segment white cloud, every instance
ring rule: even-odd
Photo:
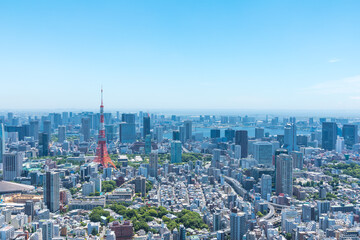
[[[330,81],[319,83],[304,89],[303,89],[302,93],[313,94],[334,95],[335,98],[337,94],[338,95],[344,95],[348,96],[350,95],[355,96],[360,95],[360,75],[357,75],[357,76],[346,78],[340,80]]]
[[[337,58],[334,57],[334,58],[329,59],[328,62],[330,63],[334,63],[342,61],[341,59]]]

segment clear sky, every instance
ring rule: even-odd
[[[89,0],[33,1],[2,0],[0,4],[0,109],[98,109],[101,83],[104,88],[105,107],[109,109],[276,109],[360,109],[360,0],[335,1],[330,0],[278,1],[233,1],[189,0],[173,1],[169,0],[93,1]]]

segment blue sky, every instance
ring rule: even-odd
[[[312,1],[212,1],[208,0],[156,1],[88,1],[16,1],[0,1],[0,109],[54,109],[61,108],[84,109],[97,109],[99,104],[100,86],[104,85],[105,105],[108,109],[254,109],[268,109],[297,110],[312,109],[343,110],[360,109],[360,1],[338,1],[324,0]]]

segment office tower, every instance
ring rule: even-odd
[[[43,132],[47,134],[48,134],[50,140],[51,138],[51,122],[50,120],[46,120],[42,123],[44,124],[43,127]]]
[[[116,129],[114,124],[109,124],[111,125],[105,125],[105,135],[107,143],[108,143],[112,142],[116,140]]]
[[[230,239],[235,240],[242,240],[244,235],[245,234],[247,230],[246,223],[246,216],[244,212],[238,212],[238,210],[234,208],[231,210],[230,219]]]
[[[158,166],[158,153],[153,152],[150,154],[149,167],[149,171],[150,169],[149,173],[150,177],[152,177],[157,178]]]
[[[132,143],[136,141],[136,130],[135,123],[131,123],[123,122],[119,124],[119,132],[120,142],[123,143]]]
[[[185,229],[184,225],[180,225],[179,228],[179,240],[186,240],[186,227]]]
[[[181,163],[182,161],[181,154],[182,156],[182,146],[180,141],[173,141],[171,144],[171,163]]]
[[[146,135],[145,140],[145,147],[144,151],[145,149],[145,154],[150,154],[152,149],[151,146],[151,135]]]
[[[21,127],[21,134],[19,134],[19,140],[24,140],[25,137],[29,137],[30,135],[30,124],[23,124]]]
[[[20,177],[22,172],[22,166],[24,158],[24,152],[13,152],[11,153],[4,153],[3,156],[3,176],[4,180],[9,181],[13,181],[16,177]]]
[[[87,143],[90,139],[90,119],[89,117],[85,117],[81,119],[81,132],[83,135],[85,143],[86,141]]]
[[[37,120],[32,120],[34,121],[30,121],[30,136],[34,138],[35,141],[38,140],[39,134],[38,136],[39,132],[39,121]]]
[[[46,172],[44,176],[44,183],[43,187],[44,195],[44,202],[51,213],[52,212],[57,212],[60,208],[60,180],[59,173],[55,172]]]
[[[239,145],[235,145],[234,148],[234,158],[237,159],[241,159],[241,146]]]
[[[273,159],[272,154],[273,150],[273,146],[271,143],[267,142],[257,142],[253,144],[254,148],[254,158],[259,162],[257,163],[262,164],[268,167],[272,167],[272,161]]]
[[[67,112],[63,112],[62,115],[62,123],[66,126],[69,122],[69,113]]]
[[[305,222],[309,222],[313,220],[314,213],[313,209],[314,210],[310,204],[311,203],[304,203],[302,206],[302,221]]]
[[[48,156],[49,154],[49,144],[50,140],[49,139],[49,135],[46,133],[39,133],[39,152],[40,156]]]
[[[30,200],[27,200],[25,204],[25,208],[24,210],[25,214],[31,218],[31,220],[33,219],[34,215],[34,210],[35,212],[34,207],[34,201]]]
[[[185,141],[190,140],[191,142],[192,138],[192,121],[190,120],[186,120],[188,121],[184,121],[185,131]]]
[[[101,96],[100,115],[100,124],[98,138],[98,142],[96,152],[96,157],[93,161],[101,165],[105,168],[109,167],[109,165],[114,166],[112,167],[116,168],[115,164],[112,161],[108,153],[107,147],[106,144],[105,131],[104,114],[103,95],[103,89],[101,89]]]
[[[326,150],[330,151],[335,149],[337,132],[337,126],[335,122],[322,122],[322,148]]]
[[[180,140],[181,142],[185,142],[185,133],[186,129],[185,131],[185,126],[180,126],[179,128],[180,136]]]
[[[52,220],[48,220],[44,222],[43,222],[41,227],[42,229],[42,240],[52,240],[54,236],[54,222]]]
[[[314,118],[309,118],[309,122],[308,120],[309,126],[312,126],[314,123]]]
[[[338,153],[342,153],[342,152],[345,148],[344,138],[342,137],[337,136],[336,145],[336,152]]]
[[[215,211],[215,213],[213,215],[213,232],[215,232],[221,229],[221,213],[219,211]]]
[[[150,135],[150,128],[151,130],[150,123],[150,117],[148,116],[144,116],[143,119],[143,135],[144,139],[147,135]]]
[[[58,128],[58,126],[62,124],[62,120],[61,115],[60,113],[54,113],[53,118],[53,126],[54,128]]]
[[[261,177],[261,197],[266,200],[268,200],[268,193],[270,197],[271,196],[272,188],[272,177],[270,175],[264,174]]]
[[[7,123],[10,125],[12,125],[13,121],[14,115],[12,112],[8,112]]]
[[[58,129],[58,141],[59,143],[63,143],[66,139],[66,127],[64,126],[59,126]]]
[[[293,123],[288,123],[284,128],[284,148],[288,149],[290,151],[294,151],[298,150],[297,143],[297,136],[296,125]]]
[[[221,150],[219,149],[214,149],[213,151],[213,155],[211,163],[212,168],[213,167],[217,167],[218,164],[216,164],[220,162],[221,152]]]
[[[163,131],[163,127],[161,126],[157,126],[155,129],[155,136],[158,143],[161,143],[163,140],[163,136],[164,138],[163,133],[164,135]]]
[[[302,169],[303,169],[304,160],[303,153],[299,151],[293,151],[295,152],[291,152],[291,155],[293,159],[293,168]]]
[[[122,122],[125,122],[131,124],[135,124],[135,114],[129,114],[123,113],[122,116]]]
[[[326,201],[328,200],[324,201],[317,201],[318,215],[320,216],[321,214],[328,213],[330,210],[330,201]]]
[[[211,129],[210,132],[210,137],[213,139],[220,138],[220,129]]]
[[[141,193],[141,196],[144,197],[145,197],[146,193],[146,178],[141,176],[137,176],[135,179],[135,193]]]
[[[89,182],[87,182],[83,183],[82,188],[82,195],[84,196],[88,196],[93,193],[95,193],[95,182],[91,181]]]
[[[176,141],[180,141],[180,131],[176,130],[173,130],[172,139],[172,140]]]
[[[233,142],[234,140],[235,134],[235,130],[228,128],[230,129],[226,129],[225,132],[225,136],[227,139],[227,141]]]
[[[292,197],[293,191],[293,160],[291,156],[286,154],[281,154],[276,157],[276,193],[278,194],[282,193],[287,194],[291,197]]]
[[[241,146],[241,158],[246,158],[248,155],[248,132],[245,130],[237,130],[235,133],[235,144]]]
[[[344,124],[342,130],[342,135],[344,139],[346,147],[349,149],[352,149],[353,145],[357,143],[358,143],[358,127],[357,125],[349,124]]]
[[[5,152],[5,133],[4,124],[2,123],[0,123],[0,166],[3,162],[3,155]]]
[[[255,130],[255,139],[260,139],[264,138],[264,128],[258,127],[256,127]]]

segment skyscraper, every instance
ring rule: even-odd
[[[358,143],[358,126],[353,124],[344,124],[342,130],[342,135],[344,139],[346,147],[349,149],[352,149],[353,145],[357,143]]]
[[[137,176],[135,180],[135,192],[137,193],[141,193],[141,196],[144,197],[145,197],[146,193],[146,178],[141,176]]]
[[[227,141],[233,142],[234,140],[235,134],[235,130],[228,128],[230,129],[226,129],[225,132],[225,136],[227,139]]]
[[[46,133],[39,133],[39,152],[40,156],[48,156],[49,154],[49,141],[50,143],[49,135]]]
[[[123,113],[122,116],[122,122],[125,122],[131,124],[135,124],[135,114],[127,113]]]
[[[123,143],[132,143],[136,141],[136,130],[135,123],[131,123],[123,122],[119,124],[119,132],[120,142]]]
[[[44,187],[43,185],[44,193],[44,202],[49,210],[51,211],[49,212],[56,212],[59,210],[60,206],[60,180],[59,173],[55,172],[46,172],[45,176],[44,177]]]
[[[268,167],[272,167],[272,158],[273,160],[272,154],[273,150],[273,146],[271,143],[267,142],[257,142],[253,144],[254,148],[254,158],[259,162],[257,163],[262,164]]]
[[[293,168],[303,169],[304,159],[303,161],[304,156],[303,158],[303,153],[299,151],[293,151],[295,152],[291,152],[291,155],[293,159]]]
[[[150,128],[151,130],[150,123],[150,117],[148,116],[144,116],[143,119],[143,135],[144,139],[147,135],[150,135]]]
[[[158,153],[153,152],[150,154],[149,167],[149,171],[150,169],[149,173],[150,177],[152,177],[157,178],[158,166]]]
[[[3,162],[3,155],[5,152],[5,132],[3,123],[0,123],[0,166]]]
[[[184,121],[185,131],[185,141],[190,140],[191,142],[192,138],[192,121],[190,120],[186,120],[188,121]]]
[[[270,175],[264,174],[261,177],[261,196],[262,198],[267,200],[267,197],[269,193],[271,197],[272,187],[272,177]]]
[[[288,123],[284,128],[284,148],[288,149],[290,151],[295,151],[298,149],[297,144],[297,134],[296,125],[293,123]]]
[[[334,150],[335,148],[337,133],[337,124],[334,122],[323,122],[322,125],[322,148],[329,151]]]
[[[3,156],[3,176],[4,180],[9,181],[13,181],[16,177],[20,177],[22,172],[22,166],[24,158],[24,152],[13,152],[11,153],[4,153]]]
[[[256,127],[255,130],[255,139],[260,139],[264,138],[264,128],[258,127]]]
[[[63,143],[66,139],[66,127],[64,126],[59,126],[58,129],[58,141],[59,143]]]
[[[210,137],[213,139],[220,138],[220,129],[211,129],[210,132]]]
[[[90,139],[90,129],[91,125],[90,124],[90,118],[88,117],[84,117],[83,119],[82,117],[81,124],[81,132],[83,135],[85,143],[86,141],[87,143]]]
[[[30,121],[30,136],[34,138],[35,141],[38,140],[39,134],[38,136],[39,132],[39,121],[37,120],[32,120],[34,121]]]
[[[152,149],[151,140],[151,135],[147,134],[149,135],[146,135],[145,140],[145,154],[150,154]]]
[[[182,161],[181,154],[182,156],[182,146],[180,141],[173,141],[171,144],[171,163],[181,163]]]
[[[173,133],[172,137],[173,135],[172,140],[176,140],[180,141],[180,131],[179,130],[174,130]]]
[[[246,158],[248,155],[248,132],[245,130],[237,130],[235,133],[235,144],[241,146],[241,158]]]
[[[50,140],[51,138],[51,121],[49,120],[45,120],[43,124],[44,124],[43,129],[44,127],[43,132],[46,133],[48,136]]]
[[[213,231],[215,232],[221,229],[221,213],[219,211],[215,211],[215,213],[213,215]]]
[[[292,157],[286,154],[281,154],[276,157],[276,193],[278,194],[282,193],[287,194],[292,197],[293,191],[293,161]]]
[[[158,143],[161,143],[163,141],[164,135],[164,131],[162,126],[156,126],[155,131],[155,136]]]
[[[234,208],[231,210],[230,217],[230,239],[235,240],[242,240],[244,235],[245,234],[247,230],[246,223],[246,217],[244,212],[238,212],[238,210]]]

